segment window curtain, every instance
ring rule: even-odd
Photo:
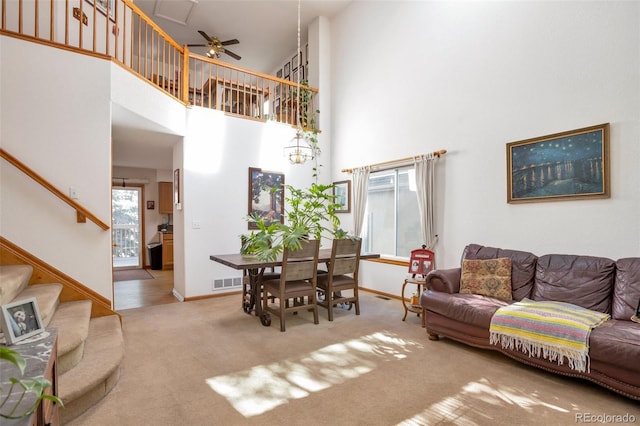
[[[363,225],[367,199],[368,186],[370,170],[369,167],[364,167],[353,170],[353,185],[354,195],[353,199],[354,205],[354,235],[361,237],[362,235],[362,229]]]
[[[415,164],[415,169],[416,191],[418,202],[423,240],[427,249],[433,250],[437,241],[437,237],[435,234],[435,226],[434,191],[435,185],[435,157],[431,154],[416,157]]]

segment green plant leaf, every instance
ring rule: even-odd
[[[24,372],[26,367],[26,362],[22,356],[17,352],[13,350],[6,347],[0,347],[0,358],[10,362],[16,366],[20,370],[21,376]]]

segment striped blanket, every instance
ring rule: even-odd
[[[534,301],[523,299],[523,300],[497,310],[492,318],[490,326],[490,343],[496,345],[500,343],[504,349],[519,350],[531,357],[542,357],[551,361],[557,361],[561,366],[566,358],[571,369],[582,372],[589,371],[588,354],[588,343],[591,330],[608,319],[609,315],[580,307],[572,304],[560,302]]]

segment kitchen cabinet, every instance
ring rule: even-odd
[[[173,186],[172,182],[158,182],[158,186],[159,202],[158,202],[160,214],[173,214]]]
[[[173,233],[160,233],[160,240],[162,244],[162,270],[173,269],[173,258],[174,250],[173,237]]]

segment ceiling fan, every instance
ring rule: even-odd
[[[240,56],[226,49],[224,46],[239,44],[239,42],[237,39],[233,39],[225,41],[221,41],[215,36],[212,37],[208,35],[202,30],[198,30],[198,33],[204,37],[208,43],[206,44],[188,44],[188,46],[200,47],[208,47],[206,55],[211,58],[219,58],[222,53],[226,54],[239,61],[242,58]]]

